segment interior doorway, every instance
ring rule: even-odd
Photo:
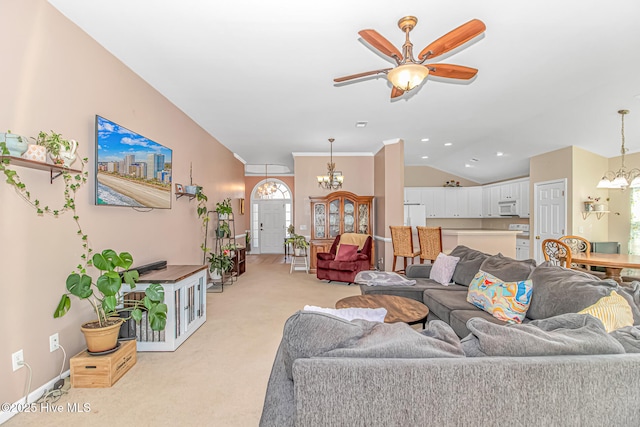
[[[263,254],[284,254],[284,242],[287,228],[292,222],[293,217],[291,192],[288,186],[283,182],[277,179],[269,179],[269,182],[273,182],[275,190],[271,193],[267,195],[260,193],[257,189],[267,181],[265,180],[259,182],[253,189],[251,199],[250,221],[251,225],[251,249],[252,253]]]
[[[567,183],[566,179],[557,180],[538,183],[534,183],[534,242],[534,254],[536,262],[540,263],[544,262],[544,258],[541,245],[545,239],[556,239],[566,234],[566,189]]]

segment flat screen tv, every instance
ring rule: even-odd
[[[129,207],[162,209],[171,207],[172,157],[172,150],[96,114],[96,205],[124,206]]]

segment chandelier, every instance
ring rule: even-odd
[[[265,182],[261,185],[260,185],[256,191],[261,198],[269,197],[277,191],[277,185],[274,181],[268,182],[268,166],[269,165],[265,164]]]
[[[623,190],[628,187],[640,187],[640,170],[636,168],[630,170],[626,170],[624,162],[627,149],[625,147],[624,124],[624,116],[629,113],[629,110],[619,110],[618,112],[621,116],[622,123],[621,130],[622,141],[621,148],[621,167],[617,172],[609,171],[605,172],[603,177],[597,185],[597,188],[614,189],[619,189]]]
[[[342,188],[343,180],[343,176],[341,171],[335,171],[335,164],[332,159],[332,144],[335,138],[329,138],[330,146],[330,161],[327,165],[328,170],[326,175],[318,175],[317,179],[319,187],[329,190],[336,190]]]

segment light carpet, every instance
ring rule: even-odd
[[[337,300],[348,296],[360,294],[359,286],[336,282],[318,281],[314,275],[297,272],[289,274],[289,264],[248,264],[246,272],[233,284],[225,287],[223,293],[207,293],[207,321],[174,352],[139,352],[137,364],[110,388],[93,389],[73,388],[55,404],[66,408],[62,413],[41,412],[17,414],[4,425],[9,427],[26,426],[117,426],[121,425],[164,426],[189,425],[212,426],[257,426],[260,418],[268,378],[286,319],[306,304],[332,308]],[[66,411],[67,403],[90,404],[90,413],[71,413]]]

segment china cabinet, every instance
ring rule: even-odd
[[[310,197],[311,207],[310,271],[315,273],[316,265],[316,253],[321,252],[329,252],[335,237],[344,233],[358,233],[372,235],[372,204],[373,196],[361,196],[345,191],[337,191],[326,196]],[[376,256],[372,256],[371,260],[372,266]]]

